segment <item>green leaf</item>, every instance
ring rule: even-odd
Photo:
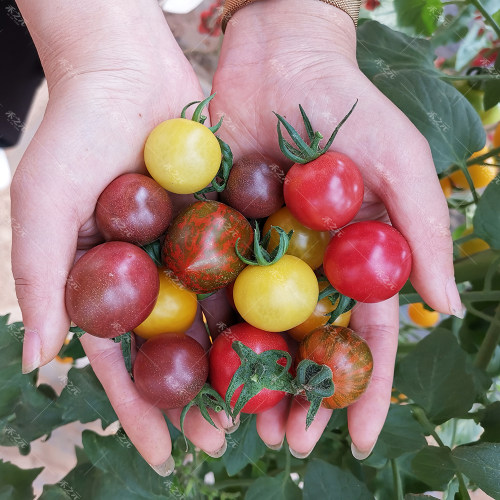
[[[427,446],[419,451],[412,461],[412,468],[416,477],[428,485],[434,490],[444,490],[446,486],[456,472],[456,468],[451,458],[450,454],[451,450],[447,447]]]
[[[420,494],[415,494],[409,493],[404,496],[404,500],[423,500],[428,499],[433,500],[437,500],[437,497],[432,496],[423,494],[419,495]]]
[[[228,475],[232,476],[236,474],[249,464],[253,464],[263,456],[267,448],[258,435],[256,428],[255,415],[250,415],[240,414],[241,422],[239,428],[233,433],[226,436],[227,445],[227,449],[223,457],[223,461]]]
[[[66,384],[57,402],[58,407],[62,410],[65,422],[78,421],[85,423],[100,419],[102,423],[103,428],[105,428],[118,419],[99,381],[95,375],[90,365],[81,369],[73,368],[68,372]]]
[[[492,107],[497,105],[500,101],[500,57],[497,56],[492,73],[495,77],[495,79],[487,81],[484,86],[485,93],[483,102],[485,111],[492,108]],[[495,14],[500,18],[500,10]],[[500,19],[497,18],[497,23],[500,23]]]
[[[68,344],[64,345],[61,349],[58,355],[62,358],[66,357],[70,357],[74,359],[78,359],[86,357],[86,355],[81,344],[80,340],[77,335],[73,335]]]
[[[500,498],[500,483],[499,479],[500,463],[500,444],[496,443],[483,443],[477,445],[457,447],[452,451],[451,455],[453,460],[460,472],[464,474],[486,493],[494,498]]]
[[[395,0],[394,5],[397,15],[398,25],[408,27],[413,27],[417,35],[431,35],[435,30],[443,10],[441,0]]]
[[[493,442],[500,443],[500,401],[496,401],[488,406],[479,413],[480,417],[479,424],[483,427],[484,431],[480,439],[484,442]]]
[[[392,404],[389,409],[388,415],[384,424],[373,452],[375,454],[385,458],[395,458],[407,452],[418,450],[426,445],[426,441],[421,427],[412,415],[410,406],[406,405],[396,405]]]
[[[452,86],[441,80],[441,73],[433,66],[434,50],[427,40],[409,37],[373,21],[364,23],[358,30],[357,58],[361,69],[365,74],[391,101],[403,111],[429,142],[438,174],[445,170],[452,164],[464,162],[474,151],[481,149],[485,142],[485,132],[478,114],[464,96]]]
[[[498,209],[498,201],[500,198],[500,175],[497,175],[493,181],[488,185],[480,199],[473,219],[474,233],[480,238],[484,240],[493,248],[500,249],[500,212]]]
[[[466,354],[459,346],[453,334],[449,331],[438,328],[420,341],[410,353],[397,364],[395,378],[395,385],[399,391],[405,394],[424,409],[429,419],[436,423],[441,423],[455,416],[465,414],[473,404],[475,397],[474,381],[466,369]]]
[[[267,498],[275,500],[300,500],[302,497],[301,491],[295,483],[290,478],[290,476],[283,472],[275,477],[264,476],[257,479],[248,489],[245,496],[245,500],[262,500]]]
[[[0,459],[0,498],[3,498],[11,500],[26,500],[34,497],[34,494],[32,484],[35,479],[43,469],[43,467],[34,469],[22,469],[8,462],[5,462]]]
[[[318,459],[311,459],[307,466],[304,481],[303,496],[304,500],[316,500],[320,499],[337,500],[373,500],[373,496],[364,484],[354,477],[352,474]]]

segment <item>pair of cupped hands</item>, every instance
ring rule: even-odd
[[[178,116],[186,103],[204,99],[198,80],[172,35],[158,7],[139,11],[133,25],[115,23],[56,49],[47,48],[41,56],[51,93],[45,117],[21,162],[12,182],[13,270],[25,327],[23,369],[26,373],[52,360],[62,345],[71,323],[64,305],[66,280],[76,256],[102,241],[95,226],[94,211],[99,194],[115,177],[127,172],[144,171],[143,148],[147,135],[161,121]],[[278,0],[271,2],[258,2],[239,10],[227,27],[212,90],[217,93],[210,105],[209,120],[214,124],[224,115],[220,136],[230,145],[236,159],[250,152],[260,152],[286,164],[278,146],[275,110],[303,132],[298,105],[302,104],[314,127],[327,137],[358,98],[358,105],[335,139],[332,148],[350,156],[359,166],[365,182],[365,200],[356,220],[389,220],[408,240],[413,254],[412,284],[430,306],[444,313],[461,315],[462,307],[454,279],[448,209],[436,175],[428,143],[406,117],[361,74],[356,62],[356,35],[353,22],[343,11],[322,2],[297,0]],[[397,295],[382,303],[356,305],[350,326],[369,343],[374,359],[373,377],[366,393],[347,409],[353,456],[361,460],[371,453],[384,422],[390,402],[399,323]],[[85,334],[80,340],[129,438],[147,462],[162,475],[172,472],[171,441],[163,412],[140,398],[125,368],[119,344]],[[307,408],[302,400],[285,398],[279,405],[257,416],[257,430],[265,443],[276,450],[285,438],[293,454],[299,458],[309,455],[322,433],[333,411],[321,408],[309,430],[304,430]],[[226,432],[235,428],[232,422],[220,414],[215,417],[219,430],[206,423],[197,408],[190,409],[185,424],[186,437],[211,456],[221,456],[226,448]],[[217,300],[206,302],[205,311],[212,325],[217,323]],[[165,412],[174,425],[179,426],[180,409]]]

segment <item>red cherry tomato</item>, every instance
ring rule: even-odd
[[[365,221],[352,224],[339,231],[331,240],[326,250],[323,265],[325,273],[332,286],[341,293],[358,301],[371,303],[385,300],[396,294],[403,286],[409,277],[412,261],[410,248],[404,237],[393,227],[377,221]]]
[[[91,249],[76,262],[69,275],[66,287],[66,307],[71,320],[85,331],[98,337],[111,338],[132,330],[144,321],[154,308],[159,292],[159,279],[156,265],[146,252],[132,244],[119,241],[104,243]]]
[[[208,374],[208,357],[200,344],[190,337],[183,335],[165,334],[150,339],[143,344],[137,354],[133,369],[135,385],[141,396],[152,404],[163,409],[182,408],[194,398],[202,388],[206,381]]]
[[[241,364],[239,356],[231,347],[233,341],[239,341],[259,354],[265,351],[277,349],[289,352],[286,341],[277,333],[268,332],[254,327],[246,323],[240,323],[225,330],[215,339],[210,352],[210,382],[215,390],[224,398],[232,377]],[[260,413],[274,406],[281,401],[285,394],[284,392],[262,389],[259,393],[248,401],[243,408],[242,413]],[[235,404],[241,392],[241,386],[235,392],[232,398],[231,405]],[[282,365],[287,365],[284,357]]]
[[[352,220],[361,207],[364,192],[363,179],[358,167],[348,156],[337,152],[327,152],[316,159],[304,165],[298,164],[293,165],[286,176],[284,186],[284,196],[286,205],[295,218],[305,226],[318,231],[327,231],[341,228]]]

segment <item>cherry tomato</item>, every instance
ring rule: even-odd
[[[440,316],[439,312],[435,311],[430,311],[425,308],[423,303],[411,303],[408,308],[408,314],[411,320],[417,325],[424,327],[431,327],[435,325],[439,322]]]
[[[461,257],[466,257],[489,249],[490,248],[489,244],[485,241],[479,238],[473,238],[459,245],[459,253]],[[466,236],[473,233],[473,228],[471,227],[466,229],[462,232],[461,236]]]
[[[336,152],[327,152],[316,159],[304,165],[298,164],[293,165],[287,174],[284,185],[284,192],[285,202],[293,216],[305,226],[318,231],[327,231],[341,228],[352,220],[361,207],[364,192],[363,179],[358,167],[350,158],[343,154]]]
[[[270,158],[261,154],[252,154],[239,159],[232,167],[226,187],[221,194],[221,201],[241,212],[246,218],[260,219],[268,216],[280,208],[284,204],[283,183],[285,176],[283,169]]]
[[[500,147],[500,122],[496,127],[494,132],[492,140],[492,144],[493,148],[497,148]]]
[[[233,296],[236,308],[245,321],[258,328],[273,332],[281,332],[294,327],[306,320],[314,310],[316,306],[319,292],[317,279],[311,268],[304,262],[296,257],[289,255],[285,255],[277,262],[267,266],[248,266],[240,274],[234,284]]]
[[[261,330],[245,323],[240,323],[225,330],[216,338],[210,351],[210,382],[214,389],[224,398],[232,377],[241,364],[239,356],[231,347],[234,341],[239,341],[259,354],[265,351],[277,349],[289,352],[286,341],[279,334]],[[285,392],[263,389],[248,401],[243,408],[242,413],[259,413],[269,409],[281,401],[285,395]],[[237,388],[230,402],[234,406],[243,388]],[[284,357],[280,364],[287,365]]]
[[[326,276],[333,287],[341,293],[358,301],[371,303],[385,300],[393,296],[403,287],[409,276],[411,269],[411,251],[408,244],[402,235],[393,227],[377,221],[365,221],[352,224],[339,231],[331,240],[326,250],[323,265]]]
[[[196,294],[185,288],[168,269],[158,269],[159,275],[159,295],[153,310],[147,318],[138,326],[133,330],[136,334],[146,339],[165,333],[185,333],[191,326],[195,318],[198,303]]]
[[[498,168],[494,166],[489,166],[477,164],[474,164],[467,167],[471,177],[475,188],[478,189],[486,186],[494,179],[498,172]],[[470,189],[470,187],[465,176],[462,171],[458,170],[450,174],[449,178],[456,187],[464,189]],[[489,149],[486,145],[483,149],[473,154],[470,158],[475,158],[488,152]]]
[[[146,141],[144,152],[144,158],[147,169],[153,178],[163,187],[167,190],[179,194],[187,194],[197,192],[210,183],[217,173],[220,166],[222,155],[220,146],[216,137],[209,129],[200,123],[182,118],[175,118],[163,122],[153,129]]]
[[[167,231],[163,248],[163,259],[165,264],[175,275],[185,287],[197,293],[209,293],[224,287],[234,281],[245,265],[239,258],[235,251],[235,243],[239,240],[238,247],[240,252],[248,258],[253,240],[253,231],[248,221],[238,212],[225,204],[214,201],[195,202],[186,208],[172,223]]]
[[[78,260],[70,272],[66,286],[66,309],[73,322],[88,333],[100,337],[111,338],[132,330],[145,320],[153,309],[159,292],[159,280],[156,266],[146,252],[132,244],[124,242],[107,242],[92,248]]]
[[[202,388],[208,378],[208,356],[198,342],[187,336],[170,335],[166,334],[149,339],[143,344],[137,354],[133,368],[135,386],[142,397],[152,404],[162,409],[182,408],[194,398]]]
[[[113,240],[124,241],[141,245],[145,245],[159,238],[165,231],[172,219],[173,213],[172,203],[167,192],[151,178],[137,173],[128,173],[120,176],[111,182],[100,195],[96,207],[96,222],[99,230],[107,241]]]
[[[444,194],[446,198],[448,198],[452,195],[453,191],[453,188],[449,177],[445,177],[445,178],[440,179],[440,183],[443,193]]]
[[[323,399],[322,406],[331,409],[342,408],[351,404],[363,394],[369,384],[373,367],[372,355],[367,343],[352,330],[344,327],[329,325],[325,325],[313,331],[300,343],[296,358],[296,364],[305,359],[309,359],[317,363],[329,366],[332,370],[335,392],[331,397]]]
[[[268,218],[264,224],[263,233],[266,234],[271,227],[271,225],[280,227],[287,232],[294,230],[287,252],[287,254],[296,256],[308,264],[313,269],[320,267],[323,261],[323,255],[330,239],[330,233],[327,231],[317,231],[307,228],[296,219],[291,213],[288,207],[283,207]],[[270,252],[279,244],[279,235],[276,231],[272,231],[268,246]]]
[[[306,335],[315,329],[326,324],[329,319],[329,314],[335,310],[338,305],[338,299],[334,306],[329,299],[326,297],[318,301],[314,311],[304,322],[289,330],[288,333],[297,341],[302,341]],[[332,324],[337,326],[341,326],[345,327],[349,325],[351,314],[351,309],[338,317]],[[325,282],[319,282],[319,290],[322,291],[329,285]]]

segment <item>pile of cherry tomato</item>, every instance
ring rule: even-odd
[[[207,128],[202,110],[213,96],[198,104],[191,120],[185,117],[187,105],[180,117],[160,123],[149,135],[143,152],[148,175],[129,173],[118,177],[103,191],[96,205],[96,221],[105,242],[88,251],[73,267],[66,286],[66,307],[73,322],[88,334],[113,339],[132,331],[144,340],[134,361],[133,376],[138,391],[151,403],[163,409],[189,407],[204,390],[226,405],[224,409],[234,418],[239,410],[253,414],[273,407],[288,393],[305,394],[315,411],[321,405],[335,409],[349,405],[363,393],[369,382],[374,363],[367,343],[348,327],[354,301],[379,302],[395,295],[407,281],[411,268],[411,251],[404,237],[393,227],[376,221],[352,222],[363,202],[363,178],[353,159],[329,149],[336,134],[355,106],[339,125],[323,148],[319,147],[320,132],[315,132],[301,107],[308,143],[278,114],[278,135],[283,153],[295,163],[288,170],[262,154],[251,154],[233,163],[230,147],[215,135],[222,122]],[[239,317],[236,323],[215,337],[208,356],[198,342],[185,334],[195,320],[199,299],[224,288]],[[196,195],[190,205],[174,217],[171,193]],[[329,384],[316,391],[309,382],[319,373],[325,374]],[[221,201],[206,200],[206,192],[219,191]],[[283,138],[282,127],[286,129],[294,145]]]

